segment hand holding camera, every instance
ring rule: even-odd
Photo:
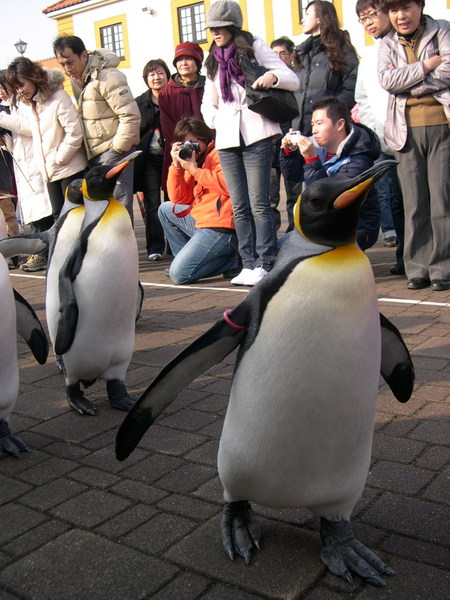
[[[317,151],[314,145],[310,139],[306,136],[302,135],[300,131],[289,131],[284,137],[282,141],[282,147],[290,151],[293,151],[298,149],[304,158],[312,158],[317,155]]]
[[[177,168],[183,168],[193,174],[197,168],[196,153],[200,153],[200,147],[198,141],[187,140],[184,142],[175,142],[172,146],[171,154],[173,166]]]
[[[300,131],[293,131],[291,130],[283,137],[282,142],[282,148],[292,151],[298,149],[298,145],[300,137],[302,137]]]

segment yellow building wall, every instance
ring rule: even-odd
[[[67,35],[74,35],[73,20],[72,16],[61,17],[61,18],[57,20],[57,28],[58,36]],[[70,80],[67,76],[64,81],[64,90],[71,96],[73,96]]]

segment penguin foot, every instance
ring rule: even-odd
[[[385,586],[386,582],[379,576],[395,574],[393,570],[382,562],[373,552],[361,543],[354,537],[350,522],[345,520],[333,522],[321,517],[320,533],[322,542],[322,547],[320,557],[322,561],[334,575],[341,577],[352,584],[353,580],[351,572],[356,573],[369,583],[376,586]]]
[[[251,563],[251,554],[253,547],[260,550],[261,528],[259,524],[256,520],[250,504],[246,499],[241,501],[231,502],[224,504],[221,525],[221,534],[223,546],[230,559],[233,560],[236,554],[244,558],[247,565]]]
[[[13,435],[10,430],[8,423],[4,420],[0,420],[0,457],[4,454],[10,454],[16,458],[21,459],[21,452],[28,452],[29,448],[18,438]]]
[[[128,411],[132,408],[135,402],[128,394],[124,382],[118,379],[107,380],[107,391],[109,400],[112,407],[119,410]]]
[[[90,415],[92,416],[96,414],[97,410],[94,404],[87,399],[81,389],[79,383],[68,385],[66,388],[67,399],[70,406],[74,410],[80,414],[85,415]]]

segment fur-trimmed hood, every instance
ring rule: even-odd
[[[36,94],[33,99],[38,103],[44,102],[49,98],[59,89],[63,89],[65,76],[61,70],[56,68],[52,69],[44,67],[43,69],[47,75],[48,85],[48,93],[44,94],[41,89]]]
[[[97,49],[89,53],[89,58],[85,69],[82,75],[82,80],[85,81],[90,77],[94,79],[98,78],[98,72],[105,68],[112,67],[117,68],[120,63],[119,57],[112,51],[104,49]]]

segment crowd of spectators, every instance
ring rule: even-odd
[[[396,249],[392,275],[406,276],[408,289],[450,290],[450,208],[448,166],[450,162],[450,101],[449,21],[433,19],[425,14],[425,0],[354,0],[360,26],[374,41],[359,58],[348,33],[340,28],[334,4],[324,0],[313,0],[306,5],[301,26],[307,37],[298,47],[286,35],[268,43],[243,28],[243,16],[237,1],[217,0],[208,9],[206,24],[213,40],[206,58],[199,44],[186,41],[176,46],[173,60],[174,74],[160,57],[148,61],[142,74],[147,90],[135,99],[114,53],[104,49],[88,51],[79,36],[63,35],[54,40],[53,51],[61,69],[46,69],[22,56],[0,72],[0,207],[5,215],[8,236],[19,234],[19,224],[37,232],[50,228],[59,215],[67,186],[94,165],[119,163],[136,148],[142,151],[138,159],[121,173],[114,194],[133,218],[133,199],[137,195],[145,222],[147,255],[150,261],[173,260],[166,272],[175,283],[187,283],[222,274],[235,285],[255,285],[271,271],[277,255],[277,231],[280,226],[280,181],[284,178],[289,235],[298,235],[293,229],[292,210],[303,187],[320,178],[333,176],[354,177],[378,161],[395,158],[399,165],[379,182],[361,208],[356,242],[363,251],[376,244],[380,231],[385,245]],[[299,117],[281,124],[250,109],[241,57],[266,69],[253,85],[255,89],[279,88],[295,93]],[[34,255],[19,266],[25,271],[45,270],[46,255]],[[73,100],[63,89],[63,73],[70,78]]]

